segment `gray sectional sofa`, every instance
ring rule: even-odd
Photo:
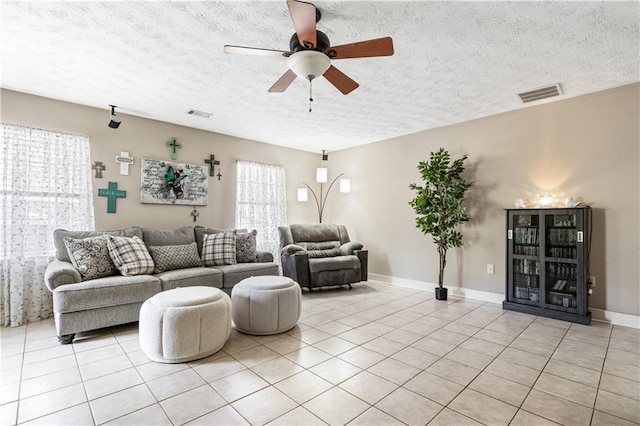
[[[187,286],[208,286],[230,290],[235,284],[248,277],[263,275],[279,275],[279,265],[273,262],[272,253],[255,251],[255,257],[242,263],[204,266],[196,261],[197,266],[180,268],[180,259],[168,258],[169,264],[163,272],[157,270],[160,260],[156,258],[156,271],[130,276],[122,276],[115,267],[111,275],[87,279],[86,268],[81,267],[84,275],[75,267],[65,244],[65,237],[69,237],[66,242],[89,241],[107,234],[116,237],[140,238],[150,253],[179,253],[177,249],[197,246],[198,253],[191,257],[202,256],[204,234],[217,234],[226,231],[222,229],[186,226],[172,230],[156,230],[134,227],[123,230],[102,232],[56,230],[54,234],[56,259],[48,265],[45,274],[45,285],[53,294],[54,317],[59,340],[62,344],[72,343],[75,333],[138,321],[140,307],[145,300],[162,291]]]

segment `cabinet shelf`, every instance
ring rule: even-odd
[[[505,298],[502,308],[589,325],[591,317],[588,308],[588,258],[590,235],[591,212],[589,208],[580,207],[563,209],[507,209],[507,274]]]

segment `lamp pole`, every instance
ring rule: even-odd
[[[307,184],[303,182],[304,185],[310,190],[314,197],[317,206],[319,218],[319,223],[322,223],[323,212],[327,198],[332,188],[335,183],[340,177],[344,175],[344,173],[341,173],[331,182],[326,193],[327,194],[323,193],[323,183],[320,183],[320,200],[316,195],[313,189]]]

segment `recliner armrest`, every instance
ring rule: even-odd
[[[292,255],[281,255],[283,275],[290,278],[298,283],[302,287],[310,287],[309,254],[304,250],[303,252],[298,252]]]
[[[286,256],[293,255],[299,252],[305,252],[304,248],[298,245],[294,244],[289,244],[282,248],[281,253],[281,255]]]
[[[256,251],[256,256],[258,264],[259,263],[269,263],[274,261],[274,258],[272,253],[271,252],[261,251]]]
[[[368,279],[368,250],[354,250],[354,254],[357,256],[360,261],[361,265],[360,274],[360,280],[363,281],[367,281]]]
[[[342,255],[350,255],[354,254],[354,251],[363,249],[363,244],[355,242],[349,242],[340,246],[340,250]]]
[[[52,292],[58,287],[62,285],[69,284],[80,283],[82,280],[81,276],[78,270],[74,267],[71,262],[55,260],[46,266],[44,279],[46,287]]]

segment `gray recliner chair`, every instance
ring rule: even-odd
[[[347,285],[351,288],[351,283],[367,281],[368,255],[368,250],[362,250],[363,245],[356,242],[351,242],[345,225],[321,224],[293,224],[289,226],[282,226],[278,228],[279,234],[283,275],[288,277],[299,283],[300,287],[306,287],[310,290],[316,287]]]

